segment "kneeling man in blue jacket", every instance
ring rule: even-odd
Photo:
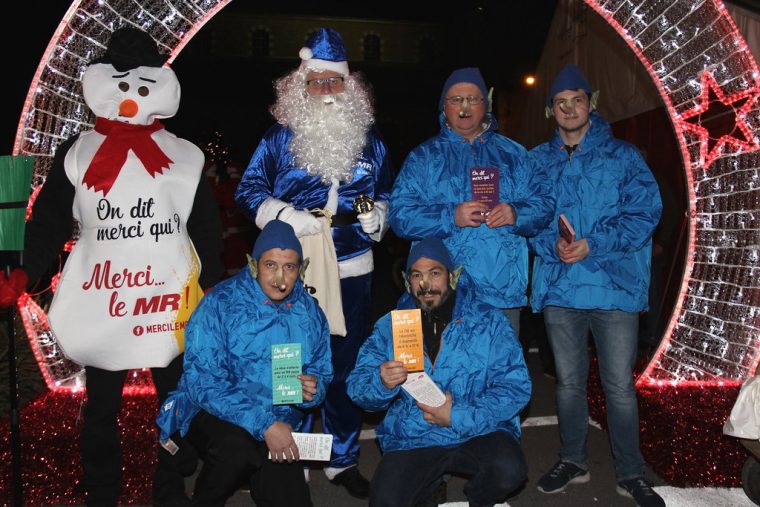
[[[302,265],[302,250],[291,225],[275,219],[264,227],[255,243],[248,269],[241,270],[237,275],[216,285],[195,310],[187,326],[184,371],[177,388],[162,405],[158,419],[162,447],[173,454],[190,444],[205,462],[195,484],[192,505],[221,506],[242,485],[249,485],[252,498],[259,505],[287,507],[311,507],[310,495],[292,432],[300,428],[306,411],[322,403],[332,374],[328,323],[316,301],[305,290],[299,276]],[[302,403],[276,404],[273,388],[273,345],[300,344]]]
[[[348,379],[348,392],[353,401],[366,410],[388,412],[375,430],[384,454],[371,482],[370,507],[412,507],[431,498],[449,473],[468,477],[464,492],[471,506],[493,506],[522,486],[527,477],[527,466],[520,444],[519,414],[531,397],[531,382],[518,339],[502,311],[475,299],[477,288],[455,287],[460,269],[455,269],[450,253],[440,239],[428,238],[417,243],[410,252],[406,268],[409,293],[400,300],[399,309],[421,308],[424,349],[424,371],[445,394],[445,402],[436,407],[416,401],[402,385],[412,376],[402,362],[395,361],[391,314],[379,319],[371,335],[361,348],[356,366]]]

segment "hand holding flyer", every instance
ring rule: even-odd
[[[307,433],[291,432],[298,449],[301,461],[329,461],[331,455],[333,436],[332,434],[314,433]],[[268,457],[271,459],[271,452]]]
[[[560,235],[566,242],[571,243],[575,240],[575,232],[572,226],[569,221],[564,214],[560,214],[558,220],[558,226]]]
[[[424,404],[436,407],[443,405],[446,401],[446,396],[430,377],[423,371],[409,374],[406,381],[401,387],[408,392],[415,400]]]
[[[273,400],[273,405],[294,404],[298,404],[303,402],[302,384],[298,377],[302,370],[301,347],[301,343],[285,343],[281,344],[272,345],[271,351],[272,363],[272,378]]]
[[[473,167],[470,172],[472,196],[472,200],[484,203],[488,208],[489,213],[499,202],[499,167]]]

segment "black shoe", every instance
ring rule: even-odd
[[[549,472],[540,478],[537,484],[537,489],[544,493],[552,494],[564,491],[569,484],[584,483],[590,481],[590,473],[586,470],[572,463],[563,461],[558,461]]]
[[[618,494],[634,499],[639,507],[665,507],[665,503],[661,496],[656,493],[649,482],[642,477],[632,479],[619,482],[616,489]]]
[[[365,499],[369,497],[370,486],[369,481],[360,474],[357,466],[351,466],[351,467],[338,474],[331,480],[332,484],[345,487],[348,493],[352,496],[359,499]]]

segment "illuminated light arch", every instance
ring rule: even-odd
[[[690,219],[686,265],[676,305],[660,346],[636,384],[649,400],[661,399],[668,409],[678,402],[668,387],[697,387],[697,391],[723,393],[721,411],[730,402],[722,389],[700,390],[701,386],[736,386],[757,370],[760,354],[758,339],[760,324],[760,257],[758,253],[760,222],[760,153],[757,149],[760,120],[757,66],[723,4],[717,0],[584,0],[622,36],[648,70],[661,95],[674,126],[685,165]],[[182,2],[135,0],[79,0],[70,7],[48,45],[27,95],[14,146],[14,154],[35,156],[35,180],[38,184],[50,168],[54,151],[61,142],[94,123],[82,99],[79,80],[87,62],[102,51],[113,30],[125,24],[141,27],[153,36],[173,60],[199,29],[231,0],[189,0]],[[29,297],[20,299],[20,309],[32,346],[50,390],[56,392],[81,389],[81,368],[62,357],[42,311]],[[642,415],[642,448],[650,454],[670,438],[680,469],[669,463],[670,473],[659,473],[673,482],[714,483],[734,471],[695,475],[689,470],[709,465],[692,451],[688,457],[680,442],[692,442],[699,432],[685,430],[678,441],[661,428],[672,426],[672,418],[664,422]],[[736,119],[734,127],[717,135],[705,121],[713,108],[731,112]],[[149,489],[149,476],[134,480],[129,489],[134,496]],[[132,388],[139,393],[153,388],[135,373]],[[659,441],[651,438],[646,426],[657,427]],[[141,422],[147,434],[153,423],[147,416]],[[707,407],[719,397],[701,398]],[[35,404],[31,408],[35,415],[42,408]],[[49,493],[41,490],[34,493],[42,497]],[[696,406],[693,398],[683,404]]]
[[[657,385],[737,385],[756,371],[760,357],[760,260],[758,253],[760,218],[760,144],[759,75],[757,65],[739,31],[722,2],[715,0],[679,0],[672,2],[637,2],[617,1],[587,1],[625,40],[649,72],[658,88],[674,126],[684,162],[689,198],[689,237],[685,270],[677,302],[661,344],[637,383],[639,387]],[[725,135],[712,134],[707,123],[710,109],[721,109],[732,113],[733,128]]]
[[[668,3],[654,0],[584,0],[621,35],[648,70],[661,95],[674,126],[683,157],[688,188],[690,224],[685,271],[675,309],[660,346],[637,385],[712,383],[736,386],[753,373],[760,362],[760,260],[756,247],[760,242],[760,157],[757,152],[760,121],[757,65],[724,5],[719,0],[675,0]],[[92,124],[92,117],[81,96],[79,79],[88,61],[103,50],[112,30],[125,24],[141,27],[153,36],[172,61],[202,26],[231,0],[201,0],[169,3],[153,2],[81,0],[72,4],[52,37],[36,73],[25,102],[14,146],[14,154],[35,156],[37,182],[48,171],[56,146],[69,137]],[[20,308],[36,354],[50,363],[40,365],[50,389],[77,389],[81,383],[76,366],[61,358],[41,310],[30,304]],[[703,115],[719,103],[736,115],[735,129],[712,140],[709,129],[701,125]]]

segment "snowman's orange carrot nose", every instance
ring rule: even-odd
[[[119,105],[119,115],[124,117],[133,118],[137,113],[139,108],[137,103],[131,99],[124,99]]]

